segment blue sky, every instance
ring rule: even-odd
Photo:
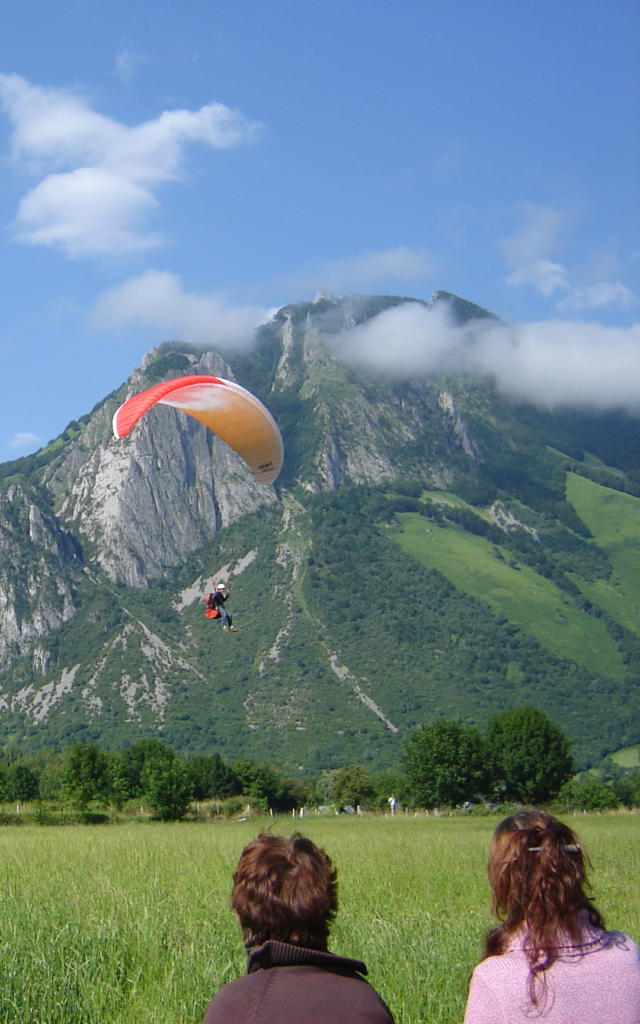
[[[313,298],[316,291],[391,293],[424,298],[441,288],[479,303],[517,326],[525,355],[511,373],[521,382],[537,372],[536,395],[555,385],[554,400],[599,394],[601,403],[631,407],[640,390],[640,241],[638,237],[640,5],[634,0],[449,0],[324,0],[120,2],[22,0],[4,10],[0,55],[0,264],[5,284],[0,322],[0,371],[4,384],[0,420],[0,461],[36,450],[122,382],[152,345],[176,336],[228,350],[247,344],[253,327],[284,303]],[[416,348],[432,330],[414,319],[397,325]],[[501,365],[501,347],[491,343],[486,366]]]

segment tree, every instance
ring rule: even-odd
[[[218,753],[209,756],[203,755],[197,755],[188,762],[189,771],[192,779],[194,790],[194,799],[201,800],[214,797],[223,799],[240,792],[240,782],[235,774]]]
[[[62,790],[81,811],[85,812],[90,801],[107,799],[109,790],[108,758],[94,743],[76,743],[67,751],[62,771]]]
[[[142,774],[145,798],[154,812],[163,820],[176,820],[182,818],[190,805],[193,794],[193,785],[187,765],[181,759],[174,757],[171,761],[163,758],[149,759],[145,764]]]
[[[334,781],[339,769],[325,769],[316,780],[311,796],[310,801],[314,806],[326,806],[332,803],[332,793]]]
[[[273,800],[272,805],[273,809],[279,812],[284,812],[292,810],[293,808],[305,806],[309,799],[310,792],[308,786],[296,779],[280,779],[277,791]]]
[[[232,764],[232,769],[240,783],[242,794],[260,802],[267,809],[277,797],[281,785],[281,781],[277,774],[268,766],[259,764],[248,757],[236,760]]]
[[[597,811],[618,807],[620,803],[619,799],[612,787],[591,777],[585,777],[581,779],[571,779],[563,785],[558,795],[557,799],[565,811],[572,810]]]
[[[141,795],[145,791],[142,777],[147,762],[158,761],[171,762],[176,756],[172,748],[155,738],[139,740],[123,752],[122,772],[126,781],[128,796],[133,797]]]
[[[20,801],[28,801],[37,798],[39,794],[39,774],[32,768],[23,762],[17,761],[11,764],[7,770],[6,791],[9,799]]]
[[[63,788],[63,777],[66,761],[66,756],[61,753],[50,752],[46,759],[39,762],[39,795],[42,800],[53,800],[58,798]]]
[[[393,796],[403,804],[406,803],[406,798],[407,780],[405,775],[399,772],[391,770],[382,770],[371,775],[371,781],[374,791],[374,799],[376,807],[388,810],[389,806],[388,802],[390,797]]]
[[[552,799],[571,776],[573,771],[570,742],[564,734],[544,713],[533,707],[524,707],[499,713],[490,719],[487,728],[487,739],[497,771],[502,794],[505,799],[531,803],[540,803]]]
[[[270,808],[277,811],[286,811],[305,803],[308,795],[306,789],[296,780],[283,779],[271,765],[260,764],[248,758],[242,758],[233,762],[231,766],[233,774],[238,781],[238,787],[233,791],[247,797],[251,804],[266,811]]]
[[[612,783],[612,788],[619,799],[626,807],[640,807],[640,770],[636,770],[632,772],[625,772],[623,776]]]
[[[350,765],[337,770],[333,778],[331,788],[331,798],[333,803],[340,807],[366,805],[370,803],[374,796],[374,790],[368,773],[365,768],[359,765]]]
[[[125,757],[123,751],[112,751],[106,753],[108,764],[109,794],[110,800],[118,810],[122,809],[124,804],[133,794],[131,790],[130,780],[127,776]]]
[[[454,721],[442,720],[430,726],[423,725],[414,731],[406,742],[403,762],[408,778],[408,796],[413,804],[421,807],[452,806],[467,801],[475,801],[487,795],[492,783],[492,773],[490,759],[485,741],[477,728]]]

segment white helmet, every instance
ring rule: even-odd
[[[227,589],[226,586],[226,584],[222,583],[220,583],[216,585],[216,590],[223,590]]]

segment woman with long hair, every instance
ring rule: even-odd
[[[619,932],[606,932],[603,918],[588,894],[584,852],[573,830],[544,811],[523,810],[499,823],[490,845],[488,872],[494,912],[499,922],[487,935],[484,960],[476,967],[471,982],[464,1024],[515,1024],[522,1021],[540,1020],[545,1024],[640,1024],[640,949],[630,938]]]

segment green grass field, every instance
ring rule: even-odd
[[[496,546],[483,538],[453,527],[441,527],[415,513],[403,513],[398,517],[402,526],[396,538],[403,550],[428,567],[439,570],[460,590],[486,602],[494,613],[501,615],[534,637],[557,657],[568,658],[606,678],[621,680],[624,676],[624,667],[618,650],[603,623],[579,611],[565,593],[524,564],[518,563],[508,551],[503,550],[503,561],[495,556]]]
[[[13,1024],[200,1024],[208,1000],[221,984],[243,974],[244,960],[240,934],[228,906],[231,873],[242,846],[258,832],[261,822],[50,827],[25,826],[0,828],[2,985],[0,989],[0,1023]],[[330,946],[336,952],[365,959],[372,982],[391,1006],[398,1024],[460,1024],[469,975],[480,954],[483,934],[490,921],[485,873],[486,849],[495,818],[400,817],[392,818],[306,818],[303,831],[328,850],[339,870],[340,908]],[[640,816],[639,815],[581,816],[571,820],[589,850],[594,866],[595,896],[609,923],[640,940],[640,895],[635,880],[640,872]],[[275,822],[274,831],[289,835],[294,825],[289,818]]]

